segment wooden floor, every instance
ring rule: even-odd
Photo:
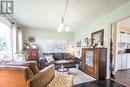
[[[88,82],[81,84],[73,86],[75,87],[127,87],[119,83],[112,80],[95,80],[97,81]]]
[[[130,87],[130,69],[126,69],[128,70],[123,70],[117,71],[115,76],[114,80],[123,84]]]

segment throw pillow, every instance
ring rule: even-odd
[[[45,57],[48,63],[55,61],[54,60],[54,59],[52,55],[49,55],[45,56]]]
[[[50,61],[53,62],[54,60],[53,55],[50,55]]]

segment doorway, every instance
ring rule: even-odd
[[[110,52],[110,58],[111,62],[110,60],[111,70],[111,77],[113,80],[118,81],[118,82],[123,84],[127,86],[130,86],[130,17],[123,19],[112,24],[111,27],[112,25],[111,30],[111,44],[110,49],[111,47]]]

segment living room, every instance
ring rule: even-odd
[[[112,78],[115,74],[114,59],[116,54],[112,50],[112,45],[115,46],[115,43],[111,41],[115,39],[111,37],[112,29],[116,27],[116,22],[130,16],[129,9],[130,11],[130,4],[129,0],[100,0],[96,2],[95,0],[45,0],[35,1],[31,0],[25,1],[19,0],[12,1],[0,0],[1,8],[0,13],[0,82],[1,80],[0,87],[46,87],[90,87],[94,85],[97,87],[117,87],[119,86],[124,87],[129,85],[116,81]]]

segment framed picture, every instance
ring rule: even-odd
[[[80,49],[81,45],[81,41],[76,41],[76,47],[79,47]]]
[[[35,42],[35,37],[33,36],[29,36],[28,39],[29,42]]]
[[[100,30],[92,33],[91,36],[91,45],[94,46],[99,45],[99,44],[103,46],[104,44],[104,29],[102,30]]]

